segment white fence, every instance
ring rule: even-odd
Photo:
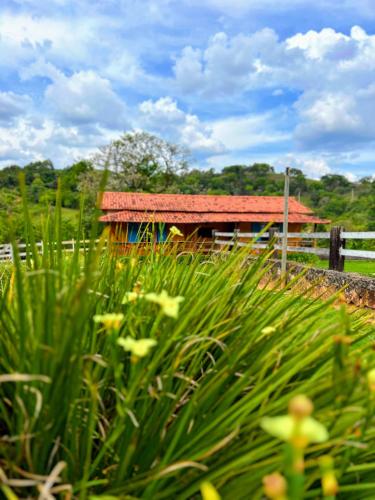
[[[61,241],[61,247],[64,252],[74,252],[78,245],[80,251],[87,250],[89,246],[90,240],[83,240],[79,241],[73,240]],[[11,244],[0,244],[0,262],[9,261],[13,262],[14,256],[13,248]],[[31,254],[30,249],[26,248],[29,247],[24,243],[20,243],[16,245],[21,259],[26,259],[27,253]],[[42,255],[44,250],[43,246],[43,242],[37,242],[36,246],[38,250],[38,253]],[[95,240],[95,243],[99,242],[99,240]]]
[[[345,249],[347,240],[375,240],[375,232],[347,232],[338,227],[333,227],[331,232],[297,233],[288,232],[287,237],[289,241],[287,248],[287,252],[308,253],[329,258],[330,264],[330,269],[343,270],[343,266],[345,257],[361,259],[375,259],[375,250],[359,250]],[[213,236],[215,244],[223,247],[234,246],[241,247],[248,246],[255,249],[272,249],[276,251],[281,250],[282,246],[279,241],[284,236],[282,232],[273,231],[260,233],[241,233],[240,231],[228,232],[213,231]],[[311,241],[316,242],[319,240],[329,240],[329,248],[321,248],[317,246],[312,246]]]

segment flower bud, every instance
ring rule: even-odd
[[[375,369],[371,369],[367,374],[367,378],[369,390],[372,392],[375,392]]]
[[[329,497],[336,496],[339,488],[337,480],[335,476],[334,467],[334,462],[332,457],[328,455],[324,455],[319,460],[320,466],[322,473],[321,484],[322,482],[322,490],[325,497]]]
[[[322,477],[322,488],[324,496],[330,497],[331,496],[336,496],[338,492],[338,483],[333,471],[325,473]]]
[[[262,483],[263,481],[264,492],[270,500],[281,500],[286,499],[286,495],[287,485],[285,478],[281,474],[277,473],[274,473],[263,477]]]
[[[348,337],[350,336],[342,335],[337,335],[333,336],[333,339],[336,344],[349,345],[352,343],[352,338]]]
[[[289,414],[295,418],[299,420],[304,418],[310,416],[313,411],[313,403],[309,398],[304,395],[298,395],[290,400],[288,410],[289,408]]]
[[[274,333],[276,332],[276,328],[272,326],[266,326],[268,327],[264,327],[261,331],[261,333],[265,335],[269,335]]]
[[[203,500],[220,500],[221,497],[215,488],[212,484],[206,481],[202,483],[200,487]]]

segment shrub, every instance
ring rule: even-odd
[[[314,265],[315,265],[319,264],[320,260],[319,256],[314,254],[302,253],[292,253],[288,254],[288,260],[289,260],[305,264]]]

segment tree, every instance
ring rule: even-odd
[[[170,143],[146,132],[129,132],[124,134],[118,139],[113,141],[108,145],[101,148],[99,153],[94,156],[93,165],[102,168],[107,168],[113,171],[118,182],[118,189],[123,189],[131,191],[164,191],[170,189],[175,182],[178,175],[186,171],[188,154],[187,150],[175,144]]]
[[[54,168],[53,163],[49,160],[45,160],[43,161],[38,161],[30,163],[24,167],[25,179],[27,185],[31,184],[35,178],[39,177],[45,186],[51,188],[56,188],[57,182],[57,173]]]
[[[325,189],[330,192],[332,191],[336,191],[339,193],[343,194],[351,190],[352,184],[346,177],[341,175],[335,174],[329,174],[321,177],[321,182]]]
[[[60,175],[62,192],[62,202],[64,206],[72,208],[77,208],[79,205],[79,200],[80,196],[79,189],[80,181],[81,177],[85,174],[89,174],[93,172],[93,166],[91,162],[87,160],[82,160],[62,170]]]
[[[8,167],[3,168],[5,169],[0,170],[0,188],[10,188],[12,189],[18,187],[19,183],[19,181],[18,177],[20,173],[21,171],[22,173],[22,168],[17,165],[12,165]]]
[[[305,192],[307,187],[306,178],[302,171],[299,169],[295,168],[291,168],[290,171],[290,192],[292,195],[296,195],[300,196],[303,192]]]
[[[38,203],[41,199],[42,196],[46,190],[45,184],[43,182],[40,176],[36,175],[28,189],[29,189],[29,194],[31,199],[34,203]]]

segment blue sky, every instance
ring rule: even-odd
[[[219,169],[225,165],[266,161],[280,170],[287,165],[300,168],[312,178],[339,171],[354,180],[375,172],[375,0],[196,0],[13,0],[0,0],[0,167],[14,163],[23,164],[40,158],[50,158],[59,168],[90,155],[98,148],[127,130],[144,129],[191,148],[194,166]]]

